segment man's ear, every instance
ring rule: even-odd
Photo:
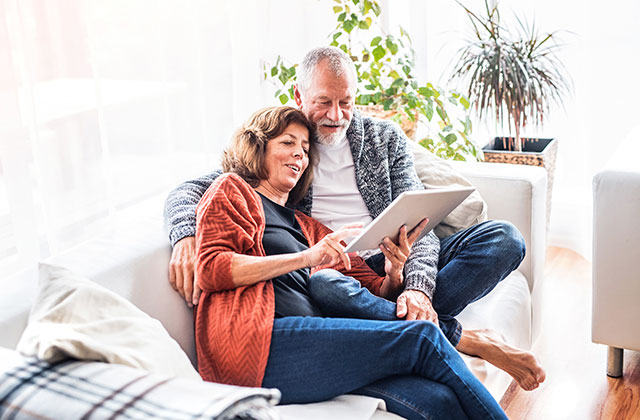
[[[299,108],[302,108],[302,102],[300,92],[298,88],[298,84],[295,84],[293,88],[294,90],[294,99],[296,103]]]

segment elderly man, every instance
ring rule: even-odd
[[[365,225],[378,216],[401,192],[423,188],[414,168],[406,137],[395,123],[364,117],[354,109],[357,81],[355,67],[347,55],[337,48],[327,47],[312,50],[305,56],[298,72],[298,84],[294,89],[296,104],[317,126],[318,163],[310,192],[295,207],[335,230],[344,224],[361,222]],[[531,353],[514,348],[496,338],[488,331],[464,330],[455,318],[468,304],[484,296],[521,263],[525,253],[524,242],[520,233],[510,223],[490,221],[469,228],[441,240],[432,232],[414,244],[404,271],[404,290],[396,300],[396,316],[408,320],[429,320],[439,325],[447,338],[461,352],[480,357],[508,372],[526,390],[534,389],[545,379],[545,373]],[[195,206],[210,184],[221,173],[217,171],[202,178],[184,183],[170,194],[166,202],[165,215],[173,248],[170,271],[170,284],[191,304],[197,304],[200,291],[194,279],[195,231]],[[384,254],[369,255],[367,262],[376,272],[384,273]]]

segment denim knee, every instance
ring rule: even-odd
[[[413,324],[412,326],[408,326],[407,330],[411,330],[419,332],[420,337],[424,338],[430,345],[434,342],[434,336],[441,334],[445,339],[445,341],[448,341],[444,335],[440,327],[433,322],[428,320],[418,320],[416,321],[404,321]],[[414,328],[418,329],[418,331],[412,329]]]
[[[507,221],[492,221],[489,222],[491,230],[494,236],[495,243],[499,244],[502,257],[509,257],[517,266],[523,260],[526,254],[526,244],[524,238],[519,230],[511,223]]]
[[[437,406],[440,412],[445,413],[447,419],[466,419],[468,418],[461,405],[458,397],[452,389],[446,386],[439,387],[429,387],[429,394],[425,397],[431,400],[430,404]]]
[[[386,403],[387,410],[410,420],[417,419],[423,420],[428,419],[467,419],[466,415],[455,392],[449,386],[416,376],[396,376],[380,380],[353,393],[384,399]]]
[[[319,297],[330,291],[332,286],[335,282],[338,277],[343,275],[341,273],[335,270],[331,269],[322,269],[313,274],[309,279],[308,285],[308,289],[311,296]]]
[[[502,235],[502,240],[506,244],[506,248],[511,251],[511,254],[518,264],[523,260],[527,252],[527,245],[524,240],[524,238],[518,229],[512,223],[505,221],[500,221],[500,231]]]
[[[360,282],[352,277],[346,276],[338,271],[333,269],[322,269],[313,274],[310,278],[308,284],[308,289],[311,296],[318,299],[329,296],[335,299],[339,296],[345,297],[361,288]]]
[[[316,281],[321,282],[325,282],[330,283],[336,279],[343,276],[343,274],[336,270],[326,268],[328,269],[322,269],[314,273],[311,277],[313,277]]]
[[[329,286],[349,286],[355,283],[359,286],[360,282],[351,277],[346,276],[340,272],[336,270],[332,269],[323,269],[316,272],[310,276],[309,287],[312,287],[312,285],[317,288]]]

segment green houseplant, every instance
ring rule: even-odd
[[[557,54],[560,45],[555,42],[558,32],[546,33],[539,33],[535,25],[528,25],[516,16],[519,29],[513,32],[501,25],[497,2],[492,8],[484,1],[486,16],[478,15],[459,2],[466,12],[473,26],[475,37],[467,42],[459,51],[450,82],[462,83],[479,117],[482,118],[493,112],[499,125],[514,132],[514,136],[507,139],[505,146],[509,150],[522,151],[525,142],[521,137],[521,129],[530,124],[541,126],[552,102],[562,104],[562,96],[570,91],[569,77]]]
[[[521,130],[528,125],[541,126],[553,102],[561,104],[563,95],[570,92],[570,79],[557,54],[560,45],[555,42],[558,32],[540,33],[534,25],[528,25],[516,16],[518,27],[517,31],[511,31],[501,24],[497,2],[492,6],[485,0],[484,5],[485,15],[478,15],[458,1],[464,9],[472,24],[475,36],[460,49],[449,81],[463,84],[474,109],[480,118],[494,114],[496,123],[504,129],[513,130],[514,135],[509,137],[497,137],[483,149],[485,161],[524,164],[544,167],[548,174],[547,197],[547,220],[549,220],[553,182],[558,144],[554,138],[542,139],[521,137]]]
[[[472,126],[469,116],[470,103],[466,97],[456,92],[447,92],[436,87],[430,83],[422,84],[413,76],[414,52],[409,35],[400,27],[396,35],[385,32],[379,22],[381,10],[378,0],[334,0],[332,8],[336,18],[336,26],[328,36],[328,43],[345,51],[352,59],[356,67],[358,79],[358,90],[355,101],[363,113],[392,119],[399,123],[410,138],[414,137],[417,124],[424,135],[417,141],[423,146],[442,158],[460,160],[481,160],[482,152],[470,138]],[[274,65],[265,64],[265,78],[276,86],[275,95],[283,105],[293,100],[293,86],[296,81],[296,64],[289,64],[278,55]]]

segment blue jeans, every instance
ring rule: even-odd
[[[439,324],[445,335],[454,346],[458,344],[462,329],[455,317],[469,304],[481,298],[494,289],[496,285],[520,265],[525,255],[526,247],[521,233],[509,222],[497,221],[487,221],[463,230],[441,240],[436,287],[432,300],[433,307],[438,314]],[[384,254],[377,254],[366,260],[370,267],[380,275],[384,277]],[[373,296],[365,289],[356,295],[362,300],[357,302],[351,299],[350,304],[353,308],[354,312],[358,312],[357,307],[371,307],[374,303],[368,302],[368,298]],[[382,305],[385,315],[363,311],[353,314],[356,318],[373,319],[389,319],[388,312],[391,308],[387,305]],[[345,295],[356,296],[354,290],[342,281],[341,286],[347,288],[341,291],[339,286],[328,288],[336,294],[330,299],[343,300]],[[382,318],[372,318],[373,314]],[[395,303],[392,310],[395,314]]]
[[[435,324],[428,321],[385,321],[348,318],[286,317],[274,320],[270,351],[262,387],[276,387],[282,392],[282,404],[318,402],[346,393],[360,394],[385,399],[388,410],[409,419],[506,419],[504,412],[486,389],[468,369],[457,352]]]
[[[440,320],[440,330],[428,321],[397,321],[395,303],[373,295],[355,280],[334,270],[321,270],[310,277],[309,293],[326,318],[290,317],[275,320],[270,353],[263,386],[280,388],[284,403],[300,403],[324,400],[345,393],[361,394],[380,398],[386,401],[388,410],[407,418],[507,418],[499,406],[484,387],[466,367],[453,347],[459,341],[461,326],[454,318],[467,304],[484,296],[521,263],[525,251],[522,236],[511,224],[500,222],[485,222],[442,240],[438,275],[433,303]],[[384,256],[366,261],[384,275]]]

